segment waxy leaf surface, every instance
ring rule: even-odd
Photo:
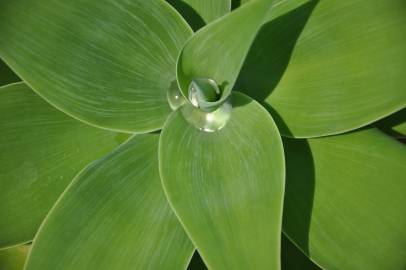
[[[209,269],[280,269],[280,243],[282,206],[284,187],[284,161],[282,144],[277,128],[267,111],[256,102],[241,93],[233,93],[231,97],[233,108],[230,118],[226,126],[215,132],[206,132],[198,129],[185,120],[181,109],[173,112],[167,121],[161,134],[159,154],[161,179],[169,201],[184,227]]]
[[[406,264],[405,248],[406,244],[406,218],[405,214],[406,196],[406,147],[375,128],[351,133],[317,139],[301,140],[285,139],[284,143],[286,154],[287,176],[283,226],[284,231],[304,252],[325,269],[334,270],[342,269],[351,270],[367,269],[372,270],[390,269],[395,270],[403,270]]]
[[[176,11],[166,1],[122,0],[114,1],[104,0],[98,1],[76,0],[67,1],[27,0],[14,0],[0,3],[0,55],[13,70],[37,92],[51,103],[63,111],[83,121],[99,127],[128,132],[145,132],[160,129],[171,110],[167,101],[167,91],[175,81],[176,59],[182,46],[191,33],[191,29]]]
[[[371,4],[369,0],[337,1],[332,0],[314,1],[297,0],[281,2],[274,6],[268,16],[268,22],[264,24],[251,49],[240,75],[236,90],[242,89],[245,93],[268,106],[283,135],[297,137],[312,137],[335,134],[361,127],[386,116],[406,106],[406,90],[404,82],[406,75],[406,2],[402,0],[378,0]]]
[[[177,77],[179,86],[184,96],[188,97],[188,88],[192,80],[196,78],[206,78],[213,79],[220,87],[224,93],[222,97],[226,97],[231,90],[234,84],[248,51],[270,8],[272,1],[266,0],[259,0],[245,5],[198,31],[185,45],[178,60],[177,69]]]
[[[95,128],[82,123],[57,110],[38,96],[22,82],[0,87],[0,165],[0,248],[14,245],[32,240],[41,222],[58,197],[73,178],[84,166],[112,150],[128,137],[120,134]]]
[[[159,177],[157,157],[159,134],[136,136],[107,156],[91,164],[77,176],[52,210],[41,228],[35,240],[27,263],[26,270],[103,270],[118,269],[122,270],[131,269],[185,269],[194,249],[192,245],[172,211],[165,197]]]

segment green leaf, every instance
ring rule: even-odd
[[[404,85],[404,79],[406,75],[406,5],[404,0],[376,0],[373,5],[369,0],[339,1],[330,0],[316,1],[295,0],[281,2],[271,11],[276,15],[268,16],[269,22],[263,26],[250,51],[235,88],[266,104],[272,113],[283,135],[298,137],[311,137],[335,134],[361,127],[386,116],[406,106],[406,93]],[[295,5],[299,7],[292,9]]]
[[[230,118],[223,128],[215,132],[206,132],[198,129],[184,118],[182,109],[173,112],[165,124],[161,135],[159,153],[161,179],[169,201],[184,227],[209,269],[280,269],[280,241],[282,206],[284,183],[284,164],[283,149],[279,133],[270,115],[256,102],[241,93],[233,93],[231,97],[232,109]]]
[[[302,140],[285,139],[287,176],[283,226],[284,232],[306,253],[316,262],[324,268],[329,270],[338,269],[354,270],[365,269],[373,270],[392,269],[403,270],[406,263],[405,249],[406,243],[406,220],[405,211],[406,199],[405,195],[406,187],[406,147],[375,128],[346,134],[316,139]]]
[[[24,265],[30,246],[31,245],[24,245],[20,246],[3,250],[0,250],[0,269],[3,270],[23,270]]]
[[[16,74],[14,74],[12,70],[0,59],[0,86],[7,85],[7,84],[14,83],[20,81],[20,80]]]
[[[167,91],[176,80],[175,69],[176,59],[181,48],[192,32],[184,20],[165,1],[123,0],[112,1],[108,0],[92,1],[81,0],[61,1],[48,1],[14,0],[1,2],[0,12],[0,55],[13,70],[37,92],[47,100],[61,110],[83,121],[100,127],[127,132],[145,132],[160,129],[171,110],[167,100]]]
[[[238,9],[198,31],[185,45],[178,60],[177,69],[177,78],[180,89],[186,98],[188,95],[188,88],[193,79],[200,78],[206,78],[213,79],[220,86],[223,93],[223,97],[227,97],[233,86],[250,46],[262,24],[271,5],[272,1],[266,0],[258,0],[248,4]],[[235,31],[237,27],[239,31]]]
[[[91,164],[77,176],[51,211],[38,233],[27,263],[26,270],[68,270],[95,269],[100,270],[109,269],[185,269],[194,249],[176,218],[167,202],[161,186],[158,170],[158,161],[157,157],[159,134],[136,136],[107,156]]]
[[[23,82],[0,87],[0,162],[1,166],[0,175],[0,248],[31,241],[43,219],[58,197],[73,178],[85,165],[107,153],[122,142],[128,136],[103,130],[88,126],[67,116],[51,106],[35,94]]]
[[[221,17],[230,12],[231,8],[231,0],[203,0],[205,1],[197,0],[167,0],[185,19],[189,24],[195,31],[207,24]]]

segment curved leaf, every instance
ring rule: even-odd
[[[0,250],[0,269],[3,270],[23,270],[24,265],[30,246],[31,245],[24,245],[16,247],[15,247],[3,250]]]
[[[189,24],[195,31],[207,24],[217,19],[230,12],[231,8],[231,0],[203,0],[205,1],[197,0],[167,0],[172,6],[176,8]]]
[[[231,97],[233,106],[230,119],[223,129],[215,132],[205,132],[188,123],[183,116],[181,110],[174,111],[165,124],[161,135],[159,153],[161,179],[168,198],[174,210],[209,269],[280,269],[280,243],[282,204],[284,183],[284,163],[282,143],[277,129],[270,115],[256,102],[242,94],[233,93]]]
[[[284,144],[286,152],[287,176],[283,226],[284,232],[306,253],[323,268],[331,270],[338,269],[354,270],[365,269],[373,270],[392,269],[403,270],[406,263],[405,249],[406,243],[406,218],[405,214],[406,196],[406,147],[376,129],[371,129],[342,135],[317,139],[301,140],[284,139]]]
[[[70,269],[74,270],[135,269],[185,269],[194,249],[169,206],[163,193],[158,171],[158,161],[157,157],[159,134],[135,136],[109,155],[93,163],[78,175],[49,214],[38,233],[27,263],[26,270],[52,270],[56,269],[65,270]]]
[[[61,112],[55,109],[35,94],[24,83],[17,83],[0,88],[0,162],[1,166],[0,175],[0,248],[14,245],[32,240],[41,222],[58,197],[73,178],[85,165],[108,152],[121,143],[128,136],[103,130],[88,126],[67,116]]]
[[[192,80],[196,78],[210,78],[217,82],[222,89],[225,98],[232,88],[253,40],[261,26],[271,5],[272,1],[266,0],[258,0],[241,7],[224,17],[203,28],[190,39],[183,48],[177,63],[177,78],[180,89],[186,98],[188,95],[188,88]],[[234,30],[238,27],[238,31]]]
[[[361,127],[386,116],[406,106],[406,92],[404,84],[406,73],[406,39],[404,38],[406,30],[406,2],[402,0],[376,0],[373,5],[369,0],[339,1],[330,0],[316,1],[295,0],[282,2],[272,10],[276,15],[267,17],[270,21],[263,26],[251,49],[240,75],[236,90],[242,89],[249,95],[257,100],[265,103],[270,109],[283,135],[298,137],[311,137],[335,134]]]
[[[19,82],[20,80],[16,74],[15,75],[11,69],[0,59],[0,86],[6,85],[12,83]]]
[[[176,59],[181,47],[192,32],[180,16],[165,1],[123,0],[111,1],[107,0],[95,1],[78,0],[64,1],[46,1],[17,0],[1,2],[0,11],[0,55],[24,81],[48,101],[63,111],[85,122],[105,128],[127,132],[144,132],[160,129],[171,110],[167,100],[167,91],[175,80],[175,71]]]

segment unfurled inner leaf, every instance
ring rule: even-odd
[[[65,1],[29,0],[2,1],[0,8],[0,56],[25,81],[37,92],[47,100],[61,110],[87,123],[105,128],[128,132],[145,132],[160,129],[171,110],[167,100],[167,91],[176,79],[175,72],[176,59],[181,48],[192,31],[179,14],[164,1],[127,0],[102,0],[98,1],[76,0]]]
[[[91,269],[104,270],[118,269],[122,270],[137,269],[185,269],[194,249],[168,204],[161,186],[158,169],[158,159],[157,155],[159,134],[136,136],[109,155],[93,163],[78,175],[50,213],[40,230],[35,240],[27,263],[26,270],[87,270]]]
[[[406,243],[406,218],[405,213],[406,195],[406,147],[397,141],[374,129],[370,129],[341,135],[316,139],[302,140],[285,139],[287,176],[283,226],[284,232],[305,252],[316,262],[325,269],[336,269],[357,270],[361,269],[378,270],[386,269],[403,270],[406,263],[405,249]]]
[[[241,93],[233,93],[229,102],[233,107],[230,117],[224,126],[218,130],[205,131],[195,126],[189,116],[182,108],[172,113],[167,121],[161,134],[159,151],[160,171],[163,185],[170,203],[209,269],[280,269],[280,243],[282,206],[284,183],[284,161],[282,143],[277,129],[268,112],[256,102]],[[215,115],[207,114],[207,121],[214,121]]]
[[[188,89],[191,82],[197,78],[206,78],[211,79],[218,83],[221,90],[224,94],[224,98],[228,96],[232,88],[250,47],[270,8],[272,1],[266,0],[258,0],[243,6],[234,11],[221,19],[216,21],[197,32],[185,45],[178,60],[177,69],[177,77],[180,88],[184,96],[188,97]]]
[[[0,87],[0,221],[0,248],[31,241],[39,226],[47,213],[62,192],[80,170],[89,163],[105,154],[123,142],[129,136],[91,127],[76,120],[55,109],[29,89],[23,82]]]

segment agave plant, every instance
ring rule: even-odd
[[[0,268],[21,269],[25,254],[30,249],[25,265],[26,270],[181,269],[206,267],[210,269],[308,269],[402,270],[406,265],[406,147],[394,135],[401,139],[406,133],[406,76],[406,4],[405,0],[345,1],[321,0],[257,0],[232,2],[228,0],[69,0],[14,0],[0,2],[0,56],[2,60],[0,98]]]

